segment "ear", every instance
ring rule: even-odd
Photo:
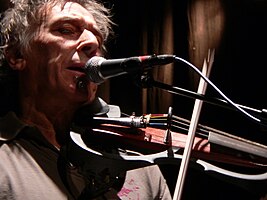
[[[14,70],[19,70],[19,71],[24,69],[26,66],[26,60],[21,56],[17,56],[16,53],[15,53],[11,50],[6,50],[4,53],[8,63],[9,63],[10,67]]]

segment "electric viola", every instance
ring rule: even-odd
[[[179,166],[181,163],[182,155],[187,137],[186,132],[189,126],[189,120],[176,116],[172,115],[172,108],[169,109],[167,114],[145,114],[141,116],[133,116],[120,117],[120,109],[116,106],[108,105],[109,109],[113,111],[112,117],[104,117],[96,116],[90,118],[80,117],[85,121],[79,122],[79,126],[74,126],[70,133],[71,141],[66,150],[66,154],[73,164],[81,167],[87,175],[89,171],[95,174],[102,174],[108,170],[110,180],[116,180],[118,176],[126,171],[155,164],[173,164]],[[228,179],[239,184],[243,184],[250,188],[254,188],[255,192],[267,187],[267,146],[240,138],[225,132],[203,125],[199,124],[193,146],[189,166],[194,169],[214,176]]]

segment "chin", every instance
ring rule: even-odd
[[[87,90],[83,90],[71,87],[67,93],[67,94],[66,98],[73,102],[82,103],[88,101],[88,94]]]

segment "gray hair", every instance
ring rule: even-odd
[[[1,41],[0,56],[0,63],[4,58],[4,51],[7,50],[13,51],[17,56],[21,56],[26,51],[30,48],[30,42],[34,36],[36,32],[36,28],[40,27],[43,19],[49,9],[46,8],[52,8],[54,4],[61,3],[63,7],[65,3],[70,2],[74,2],[78,3],[88,10],[93,16],[99,28],[103,38],[103,43],[102,50],[105,50],[105,45],[110,34],[113,33],[112,28],[113,23],[111,19],[111,14],[110,10],[100,3],[95,0],[11,0],[13,7],[8,9],[1,17],[1,27],[0,37]]]

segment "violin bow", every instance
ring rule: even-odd
[[[179,199],[180,200],[182,196],[182,192],[188,167],[189,162],[192,149],[194,142],[195,135],[198,124],[200,114],[202,107],[203,101],[196,98],[192,114],[186,142],[184,150],[179,171],[173,198],[175,200]],[[208,53],[207,61],[205,58],[204,61],[202,71],[203,75],[207,76],[208,78],[213,64],[215,51],[213,48],[212,52],[209,48]],[[198,93],[204,95],[206,91],[207,85],[205,81],[201,76],[200,79],[197,92]]]

